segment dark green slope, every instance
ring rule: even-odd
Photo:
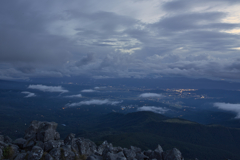
[[[111,142],[116,146],[129,147],[130,145],[134,145],[144,149],[154,149],[159,143],[163,148],[165,150],[175,147],[180,149],[186,159],[193,159],[195,158],[212,160],[215,159],[223,160],[227,158],[234,160],[240,159],[240,130],[238,129],[229,128],[215,125],[208,126],[181,119],[171,119],[162,115],[149,112],[137,112],[133,113],[130,113],[126,115],[117,113],[112,113],[91,121],[93,125],[88,124],[88,131],[77,135],[87,137],[97,142],[100,142],[104,140]]]

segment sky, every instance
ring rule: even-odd
[[[0,0],[0,79],[27,79],[35,77],[65,77],[84,76],[94,78],[155,78],[167,76],[181,76],[195,78],[222,79],[240,81],[240,0],[234,0],[120,0],[50,0],[33,1],[29,0],[20,0],[16,1]]]

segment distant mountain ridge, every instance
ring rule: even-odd
[[[203,125],[183,119],[175,118],[169,118],[162,115],[150,112],[136,112],[127,114],[111,113],[93,120],[92,125],[89,123],[88,131],[76,134],[79,136],[85,136],[97,142],[101,142],[106,139],[116,145],[128,147],[132,145],[140,147],[144,149],[153,149],[159,142],[164,148],[168,149],[176,147],[180,149],[186,159],[191,159],[195,157],[202,159],[212,160],[215,159],[224,159],[229,158],[233,160],[236,159],[240,159],[239,151],[240,143],[240,129],[229,128],[217,125]]]

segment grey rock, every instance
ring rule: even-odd
[[[48,152],[49,151],[54,148],[59,148],[64,145],[64,144],[63,140],[57,140],[59,141],[51,140],[49,141],[44,143],[44,150]]]
[[[0,149],[3,149],[8,146],[7,144],[1,141],[0,142]]]
[[[70,145],[66,145],[64,146],[60,149],[61,151],[61,156],[65,157],[64,158],[64,159],[69,160],[75,160],[76,158],[74,157],[76,157],[75,153],[71,150],[71,146]]]
[[[32,148],[35,144],[35,141],[31,138],[28,139],[28,141],[27,139],[23,145],[23,149],[33,150],[32,149]]]
[[[26,159],[26,157],[27,153],[21,153],[19,154],[18,154],[14,160],[22,160]]]
[[[61,152],[60,148],[54,148],[48,153],[56,160],[60,160],[61,158]]]
[[[12,139],[8,136],[4,136],[4,142],[7,143],[12,143]]]
[[[5,148],[3,149],[7,149],[8,158],[10,159],[14,159],[19,153],[19,147],[16,145],[11,145],[13,144],[9,145],[8,144],[7,148]]]
[[[28,160],[37,160],[41,159],[41,158],[43,154],[43,149],[42,148],[38,146],[34,146],[32,149],[32,150],[28,157]]]
[[[75,139],[75,134],[71,133],[64,139],[64,144],[67,145],[72,145],[73,141],[74,137]]]
[[[40,147],[44,150],[44,143],[40,141],[37,141],[35,145],[35,146],[39,146]]]
[[[123,152],[113,153],[108,152],[104,158],[106,160],[127,160],[126,157],[125,157]]]
[[[37,136],[37,140],[44,142],[46,142],[50,140],[54,140],[55,139],[56,129],[58,124],[54,122],[44,122],[40,123],[40,125],[38,129]]]
[[[89,156],[86,160],[103,160],[103,157],[98,155],[93,155]]]
[[[3,152],[1,148],[0,150],[0,158],[1,160],[3,156]]]
[[[46,160],[54,160],[52,156],[51,155],[47,153],[44,157],[45,159]]]
[[[130,149],[134,151],[136,153],[141,153],[141,148],[135,147],[136,146],[131,146]]]
[[[22,138],[20,138],[16,139],[14,142],[13,140],[13,144],[20,146],[19,147],[19,148],[23,148],[24,143],[25,145],[26,140]]]
[[[4,136],[2,135],[0,135],[0,142],[4,142]]]
[[[25,150],[21,150],[20,153],[26,153],[26,151]]]
[[[131,160],[135,159],[136,155],[136,154],[133,150],[125,148],[124,147],[123,152],[124,154],[127,159],[127,160]]]
[[[27,139],[35,137],[34,140],[43,141],[41,142],[46,142],[50,140],[55,140],[55,138],[60,138],[59,132],[58,134],[56,131],[56,129],[58,124],[54,122],[48,122],[32,121],[29,127],[26,131],[25,133],[25,137],[23,138]]]
[[[148,150],[143,152],[144,154],[145,155],[149,157],[150,158],[152,156],[153,152],[152,150]]]
[[[113,149],[113,147],[111,143],[110,144],[106,141],[104,141],[100,146],[98,146],[97,151],[98,155],[99,153],[101,156],[105,148],[109,148]]]
[[[136,158],[138,160],[146,160],[150,158],[142,153],[137,153]]]
[[[161,146],[159,144],[158,146],[154,151],[150,153],[151,152],[145,152],[143,153],[151,159],[163,160],[163,150]]]
[[[166,160],[183,160],[183,158],[180,151],[178,149],[174,148],[171,150],[169,150],[165,152],[163,152],[163,159]]]
[[[55,132],[54,140],[55,139],[56,140],[60,140],[60,136],[59,132]]]
[[[72,150],[76,153],[77,151],[77,157],[79,152],[80,155],[84,155],[88,156],[94,154],[96,151],[97,153],[97,147],[95,143],[87,139],[81,138],[74,138],[73,141],[72,146]]]

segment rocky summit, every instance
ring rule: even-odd
[[[32,121],[28,129],[26,130],[24,138],[19,138],[13,141],[10,137],[6,136],[0,135],[0,160],[8,159],[11,160],[183,160],[181,153],[178,149],[174,148],[165,152],[159,144],[153,152],[152,150],[142,151],[140,148],[132,146],[129,148],[115,147],[114,148],[112,144],[105,141],[99,146],[98,146],[93,142],[91,140],[80,137],[75,137],[75,134],[71,133],[63,140],[60,139],[60,134],[56,130],[58,124],[54,122],[48,122]]]

